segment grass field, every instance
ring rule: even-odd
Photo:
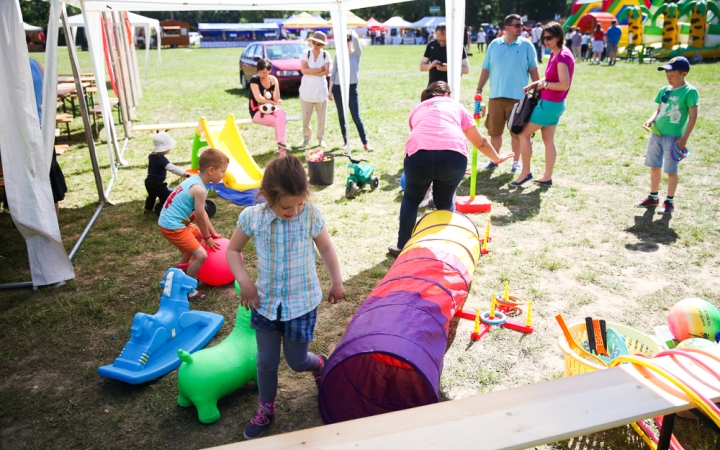
[[[440,397],[451,400],[564,376],[563,357],[557,346],[559,331],[553,316],[562,312],[570,324],[591,316],[622,323],[647,333],[666,321],[667,310],[682,297],[702,297],[720,306],[720,201],[718,137],[720,94],[717,64],[693,66],[688,80],[699,89],[701,104],[698,124],[688,144],[693,154],[681,164],[675,214],[668,218],[632,206],[648,193],[649,171],[643,164],[648,134],[640,127],[652,111],[654,94],[666,82],[654,63],[644,65],[620,63],[613,67],[578,64],[566,108],[556,134],[558,157],[553,188],[510,189],[510,164],[478,176],[478,192],[493,200],[492,214],[472,216],[480,227],[491,218],[493,241],[490,254],[480,259],[466,306],[487,308],[490,291],[500,291],[506,279],[514,295],[534,300],[535,334],[525,336],[506,330],[495,330],[479,343],[470,343],[471,322],[461,321],[445,358]],[[255,386],[247,386],[220,401],[221,421],[209,427],[198,422],[195,409],[177,407],[177,372],[141,386],[132,386],[98,377],[97,368],[113,361],[129,337],[129,329],[135,312],[156,312],[164,271],[178,262],[178,253],[159,235],[154,218],[142,215],[147,156],[152,147],[150,134],[139,135],[127,143],[126,160],[110,197],[115,205],[106,207],[74,260],[76,279],[57,289],[0,291],[0,448],[152,448],[203,447],[238,441],[258,402]],[[360,89],[361,113],[375,153],[357,152],[372,163],[381,179],[381,189],[344,200],[344,161],[337,160],[334,185],[313,189],[312,200],[322,210],[341,262],[347,295],[335,306],[322,303],[313,351],[331,354],[355,311],[392,264],[385,248],[396,240],[402,153],[408,132],[407,118],[428,78],[417,69],[423,50],[420,46],[368,47],[362,59]],[[247,100],[238,80],[239,49],[179,49],[163,51],[162,67],[155,67],[154,54],[138,112],[139,124],[224,119],[228,113],[247,118]],[[81,119],[75,119],[71,150],[58,158],[70,188],[61,208],[60,225],[66,249],[71,249],[98,205]],[[310,377],[281,367],[277,418],[270,435],[321,425],[316,403],[316,389]],[[0,214],[0,284],[30,279],[25,245],[6,211]],[[626,427],[542,448],[642,448],[642,442]],[[226,322],[211,346],[231,332],[238,303],[231,286],[209,290],[209,299],[197,307],[225,315]],[[273,132],[267,128],[247,125],[240,130],[261,167],[275,155]],[[712,449],[714,434],[690,421],[680,420],[676,428],[687,450]],[[219,211],[212,221],[217,231],[229,238],[241,208],[218,198]],[[189,166],[193,130],[171,132],[178,144],[168,157],[177,165]],[[462,102],[470,109],[483,55],[470,56],[471,74],[463,78]],[[342,143],[334,105],[329,105],[327,141],[337,154]],[[106,144],[101,140],[97,148],[106,181],[110,176]],[[299,122],[288,124],[288,141],[295,144],[303,141]],[[544,163],[542,143],[536,138],[534,168],[538,176]],[[300,115],[298,96],[289,95],[284,105],[289,115]],[[257,262],[252,250],[244,255],[252,277]],[[92,70],[87,52],[79,54],[83,72]],[[60,53],[60,73],[70,72],[66,53]],[[361,148],[354,126],[351,130],[353,148]],[[327,273],[319,270],[324,288],[329,287]],[[468,179],[459,190],[467,193]]]

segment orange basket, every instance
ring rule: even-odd
[[[642,355],[651,359],[656,354],[665,349],[659,341],[652,337],[627,326],[608,322],[607,328],[613,328],[625,338],[625,343],[628,349],[630,355]],[[607,368],[585,359],[571,349],[565,338],[561,333],[558,344],[564,354],[565,368],[565,375],[570,376],[603,369]],[[585,322],[581,322],[568,327],[571,334],[578,344],[582,346],[582,342],[588,340],[588,336]]]

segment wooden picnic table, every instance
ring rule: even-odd
[[[74,83],[75,79],[71,76],[58,76],[57,81],[58,84],[71,83],[75,84]],[[94,83],[96,77],[92,76],[80,76],[80,81],[83,82]]]

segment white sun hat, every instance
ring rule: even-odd
[[[176,145],[176,141],[165,131],[158,133],[153,136],[153,145],[154,143],[153,153],[161,153],[172,149]]]

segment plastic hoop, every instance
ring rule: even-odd
[[[500,325],[504,324],[507,320],[507,316],[503,313],[499,311],[496,311],[494,320],[490,318],[490,312],[486,312],[482,313],[480,318],[483,323],[490,325]]]
[[[526,301],[519,297],[513,296],[508,296],[508,300],[506,301],[502,296],[498,295],[497,294],[496,299],[497,303],[501,305],[509,306],[513,307],[525,305]]]

